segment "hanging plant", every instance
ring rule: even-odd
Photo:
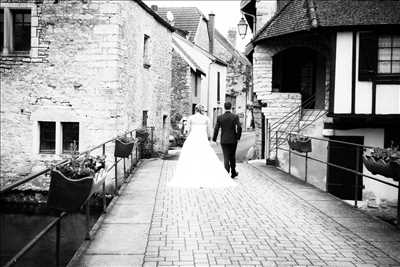
[[[288,142],[290,149],[297,151],[301,153],[305,153],[313,151],[312,150],[312,146],[311,139],[308,137],[297,135],[289,135]]]
[[[126,158],[130,156],[128,155],[131,155],[134,145],[135,141],[135,139],[130,137],[123,136],[118,138],[117,138],[115,142],[115,148],[114,155],[115,157]]]
[[[47,206],[54,209],[71,212],[78,211],[83,204],[93,193],[97,191],[104,181],[106,176],[105,165],[105,156],[100,156],[94,157],[87,154],[82,157],[78,156],[75,150],[73,151],[71,160],[68,163],[61,166],[56,166],[50,173],[51,178],[47,202]]]
[[[366,151],[363,156],[363,162],[367,169],[373,174],[378,174],[390,178],[392,178],[397,181],[400,179],[400,150],[399,152],[396,146],[391,148],[384,149],[382,148],[375,148],[371,150]]]

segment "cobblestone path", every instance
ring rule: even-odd
[[[327,266],[399,266],[400,232],[392,227],[376,220],[342,203],[333,197],[310,186],[297,182],[290,181],[291,177],[276,170],[268,176],[268,170],[262,171],[248,164],[239,164],[239,186],[234,188],[220,189],[186,189],[166,187],[166,182],[172,177],[176,161],[164,161],[144,259],[144,266]],[[378,229],[378,233],[370,229]],[[370,234],[378,234],[372,238]]]

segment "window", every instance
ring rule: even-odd
[[[13,45],[14,51],[28,51],[30,50],[31,38],[31,14],[30,10],[13,10],[12,12],[13,24],[13,40],[14,44]]]
[[[30,51],[31,47],[31,9],[15,9],[5,8],[1,9],[0,16],[0,22],[1,48],[1,52],[9,53],[22,52],[26,52]]]
[[[149,68],[150,66],[149,53],[149,49],[150,37],[148,35],[144,35],[144,39],[143,52],[143,65],[145,68]]]
[[[378,74],[400,74],[400,35],[383,35],[378,37]]]
[[[75,151],[79,151],[79,123],[77,122],[63,122],[61,123],[62,129],[62,153],[72,153],[75,147]]]
[[[168,116],[169,115],[163,115],[163,128],[165,128]]]
[[[46,154],[55,154],[55,145],[56,127],[56,123],[54,122],[45,122],[41,121],[40,123],[39,121],[40,140],[39,149],[39,153]]]
[[[359,57],[359,81],[370,81],[375,80],[390,81],[400,76],[400,34],[378,34],[375,32],[360,32]]]
[[[148,111],[146,110],[143,111],[142,120],[142,127],[147,127],[148,113]]]
[[[220,89],[220,72],[218,72],[217,75],[217,101],[219,104],[220,100],[220,92],[221,94]]]

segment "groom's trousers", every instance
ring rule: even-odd
[[[222,150],[223,150],[224,162],[225,169],[226,169],[229,174],[230,170],[232,174],[236,172],[236,153],[237,143],[233,143],[231,144],[221,144]]]

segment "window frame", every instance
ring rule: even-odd
[[[151,64],[150,63],[150,56],[149,52],[150,42],[150,36],[146,34],[144,34],[143,43],[143,67],[147,69],[150,68]]]
[[[39,25],[39,18],[37,13],[38,7],[36,4],[27,2],[23,3],[15,3],[7,2],[1,4],[1,10],[3,10],[4,16],[4,24],[3,29],[5,30],[3,34],[3,47],[0,51],[1,56],[20,57],[24,57],[39,58],[39,31],[38,33]],[[29,39],[30,49],[25,51],[15,51],[13,44],[13,11],[24,10],[30,12],[30,34]]]
[[[397,62],[400,63],[400,59],[393,59],[393,50],[395,49],[399,49],[400,51],[400,41],[397,47],[394,44],[394,37],[396,37],[400,40],[400,34],[397,34],[393,33],[391,34],[380,34],[378,37],[378,43],[377,50],[378,48],[377,54],[378,52],[377,59],[377,75],[386,75],[399,76],[400,74],[400,68],[398,72],[393,72],[393,62]],[[379,72],[379,63],[381,63],[382,62],[389,62],[390,64],[390,72]],[[379,58],[380,52],[380,51],[385,49],[390,49],[390,59],[388,60],[383,60]],[[384,37],[389,37],[390,39],[390,46],[380,46],[380,44],[379,40]]]
[[[39,127],[39,154],[43,154],[50,155],[56,154],[57,146],[57,126],[55,121],[38,121]],[[43,148],[42,150],[42,139],[43,130],[42,125],[44,125],[45,124],[54,124],[54,148],[44,150]],[[43,140],[44,141],[49,141],[47,140]],[[51,142],[51,139],[50,140]]]
[[[32,28],[32,10],[30,9],[10,9],[12,22],[11,31],[12,38],[11,39],[11,47],[12,53],[16,54],[20,54],[29,53],[32,47],[32,32],[31,34]],[[29,47],[28,49],[24,50],[19,50],[17,49],[16,36],[16,27],[17,25],[16,16],[22,14],[22,27],[29,27],[29,32],[27,33],[28,37],[28,39],[26,42]],[[29,15],[29,26],[25,26],[25,15]]]
[[[78,139],[76,143],[77,145],[77,151],[79,151],[79,133],[80,127],[79,122],[61,122],[61,141],[60,139],[61,145],[61,153],[64,154],[70,154],[74,151],[73,150],[69,150],[64,146],[65,144],[65,140],[66,136],[65,135],[65,131],[64,127],[69,124],[77,126],[77,131]]]

